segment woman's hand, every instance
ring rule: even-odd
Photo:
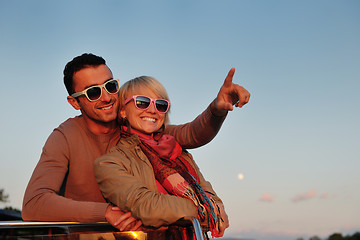
[[[113,206],[108,206],[105,215],[106,220],[112,225],[117,228],[121,231],[134,231],[138,230],[142,223],[140,220],[136,220],[133,216],[132,218],[131,212],[127,212],[125,213],[121,211],[119,207]]]

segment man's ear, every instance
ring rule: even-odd
[[[67,100],[70,105],[76,110],[80,110],[81,108],[78,102],[75,98],[71,96],[67,96]]]

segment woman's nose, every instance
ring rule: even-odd
[[[146,110],[152,113],[155,113],[156,111],[155,102],[153,101],[151,101],[149,108]]]

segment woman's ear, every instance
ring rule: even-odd
[[[122,108],[119,112],[121,118],[125,119],[126,117],[126,113],[124,108]]]
[[[81,108],[78,102],[75,98],[71,96],[67,96],[67,100],[70,105],[76,110],[80,110]]]

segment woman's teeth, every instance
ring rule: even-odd
[[[153,122],[157,121],[153,118],[145,117],[144,117],[143,116],[142,120]]]

